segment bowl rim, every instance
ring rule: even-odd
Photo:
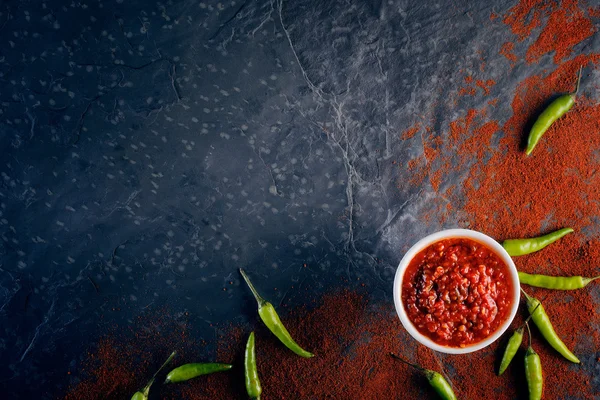
[[[520,283],[516,267],[511,257],[501,245],[494,239],[478,231],[458,228],[454,229],[447,229],[433,233],[417,241],[405,254],[401,260],[396,271],[393,287],[393,297],[396,310],[402,324],[409,334],[420,343],[436,351],[449,354],[466,354],[480,350],[488,346],[501,337],[511,324],[519,308],[520,296]],[[514,289],[510,313],[502,325],[494,332],[483,340],[462,348],[441,345],[419,332],[409,319],[402,301],[402,280],[405,272],[411,260],[422,250],[431,244],[448,238],[463,238],[470,239],[480,242],[493,251],[504,261],[507,266]]]

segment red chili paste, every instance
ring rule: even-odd
[[[434,243],[417,254],[411,261],[404,275],[402,286],[402,300],[409,318],[419,332],[441,345],[453,347],[463,347],[483,340],[495,331],[509,315],[514,288],[510,279],[508,268],[498,255],[481,243],[465,238],[451,238]]]

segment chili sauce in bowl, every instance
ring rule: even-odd
[[[500,244],[483,234],[471,230],[453,229],[436,233],[421,240],[406,253],[398,268],[394,285],[394,300],[401,322],[410,334],[421,343],[435,350],[447,353],[466,353],[478,350],[492,343],[508,328],[517,311],[519,299],[519,284],[517,271],[512,260]]]

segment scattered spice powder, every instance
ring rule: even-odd
[[[466,211],[471,217],[472,227],[483,231],[499,239],[524,236],[536,236],[557,227],[570,226],[583,232],[593,228],[599,210],[598,205],[593,199],[600,198],[600,187],[594,178],[598,167],[597,150],[600,146],[600,135],[589,133],[600,131],[600,105],[594,104],[581,94],[572,110],[550,127],[542,139],[542,146],[529,156],[524,156],[523,145],[529,128],[539,113],[555,95],[574,91],[579,67],[600,61],[600,55],[585,56],[581,55],[564,64],[545,77],[533,76],[526,79],[519,85],[512,103],[513,114],[503,126],[504,136],[497,151],[488,153],[489,158],[484,164],[479,154],[476,168],[472,169],[465,185]],[[463,157],[471,159],[467,153],[461,153]],[[501,207],[489,207],[491,203]]]
[[[526,61],[529,63],[537,62],[542,55],[555,51],[554,62],[558,63],[565,58],[571,55],[574,46],[593,35],[597,30],[592,21],[586,17],[583,11],[579,9],[577,0],[562,0],[561,5],[552,11],[545,26],[536,41],[528,49],[526,55]]]
[[[591,36],[598,30],[590,18],[586,16],[585,12],[580,6],[580,0],[563,0],[559,2],[546,2],[542,0],[521,0],[504,15],[503,22],[510,27],[512,32],[517,36],[520,42],[529,37],[535,28],[542,26],[542,19],[547,20],[536,40],[528,48],[525,57],[526,61],[530,64],[538,61],[543,55],[554,52],[554,62],[558,64],[564,59],[570,56],[575,46]],[[505,43],[500,50],[500,54],[504,55],[511,61],[512,46]],[[588,13],[590,17],[596,16],[593,10],[588,8]]]
[[[435,394],[419,372],[392,359],[388,354],[392,351],[424,367],[444,373],[452,383],[458,396],[468,399],[484,398],[509,399],[525,395],[525,388],[521,363],[515,361],[507,373],[500,377],[495,376],[495,368],[503,340],[477,353],[457,356],[434,353],[411,338],[402,327],[391,305],[371,305],[363,295],[348,291],[326,294],[316,305],[280,312],[285,324],[300,344],[317,354],[311,360],[298,357],[288,350],[259,322],[255,328],[257,338],[257,358],[264,399],[322,399],[375,400],[401,394],[403,398],[436,398]],[[145,384],[171,344],[156,346],[153,341],[141,343],[131,334],[116,341],[103,340],[97,351],[90,354],[88,362],[94,365],[89,377],[65,398],[70,399],[92,399],[125,398]],[[253,327],[229,326],[219,331],[216,360],[231,361],[236,365],[232,371],[197,378],[185,383],[166,385],[158,384],[152,389],[165,399],[205,399],[224,400],[245,398],[242,362],[245,339]],[[534,329],[534,347],[542,358],[547,379],[546,394],[549,398],[557,398],[561,395],[593,396],[594,388],[580,379],[584,365],[575,370],[542,340]],[[580,330],[593,310],[581,306],[580,302],[592,303],[586,291],[578,291],[572,301],[581,309],[581,313],[569,313],[572,304],[565,304],[562,296],[544,297],[532,292],[542,299],[555,323],[555,327],[565,338],[582,336]],[[573,249],[580,259],[597,255],[597,242],[585,248],[595,254],[578,251],[574,240]],[[197,361],[192,351],[178,356],[174,365]],[[598,355],[581,353],[583,349],[574,346],[575,352],[584,360]],[[524,308],[513,325],[520,324],[525,314]],[[477,378],[473,380],[473,366],[477,366]],[[190,348],[189,342],[182,342],[179,347]],[[594,339],[597,344],[598,334],[594,332]]]
[[[515,65],[517,61],[517,57],[514,53],[514,43],[512,42],[505,42],[502,46],[499,53],[505,57],[510,61],[512,67]]]
[[[484,92],[485,97],[486,96],[490,94],[491,87],[495,85],[497,83],[493,80],[489,79],[485,81],[481,80],[477,80],[476,82],[476,86],[480,87]]]
[[[460,88],[458,93],[460,96],[464,96],[468,95],[470,96],[474,96],[476,95],[476,91],[475,88],[469,86],[467,87]]]
[[[404,131],[401,136],[401,140],[407,140],[412,138],[419,132],[420,128],[420,124],[417,124],[412,127]]]
[[[533,29],[541,25],[540,17],[541,9],[547,7],[544,4],[544,0],[520,0],[517,4],[510,9],[503,18],[503,22],[510,27],[513,34],[517,35],[520,41],[522,41],[530,35]]]
[[[84,359],[77,369],[68,371],[67,374],[72,383],[63,399],[68,400],[127,399],[147,384],[148,381],[173,350],[179,352],[174,362],[179,362],[192,352],[194,348],[202,344],[191,339],[188,332],[189,328],[187,323],[163,317],[169,313],[163,309],[159,309],[153,314],[142,315],[128,329],[112,332],[99,339],[98,343],[86,354]]]

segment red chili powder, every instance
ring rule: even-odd
[[[441,138],[435,138],[433,130],[431,127],[427,126],[423,135],[423,156],[413,159],[407,161],[406,168],[412,173],[408,183],[413,186],[420,186],[430,174],[431,167],[428,161],[435,158],[440,146],[441,146],[442,142]],[[405,184],[402,181],[400,185]],[[403,164],[398,167],[402,168]]]
[[[420,124],[417,124],[412,127],[404,131],[401,135],[401,139],[403,140],[407,140],[412,138],[419,132],[420,128]]]
[[[600,190],[596,176],[600,166],[600,104],[579,94],[575,106],[551,127],[529,157],[524,154],[524,141],[534,120],[550,101],[558,95],[574,91],[579,66],[592,66],[600,62],[600,54],[579,55],[549,73],[530,77],[519,84],[512,104],[513,114],[502,127],[495,121],[487,121],[486,110],[469,110],[465,116],[452,122],[443,144],[446,151],[429,155],[431,186],[451,201],[441,212],[442,224],[449,213],[448,207],[466,217],[465,225],[499,239],[536,236],[563,227],[573,227],[576,232],[537,253],[515,258],[518,269],[532,273],[593,276],[599,275],[600,242],[597,238]],[[592,351],[600,346],[598,303],[592,294],[596,289],[593,285],[585,289],[571,292],[555,292],[530,288],[529,292],[542,299],[558,333],[572,350],[584,359],[597,358]],[[583,364],[575,368],[546,344],[534,329],[534,347],[541,356],[546,378],[545,398],[593,398],[595,392],[589,380],[594,373]],[[524,385],[522,366],[512,367],[511,379],[504,381],[505,377],[480,381],[479,373],[486,368],[478,368],[478,377],[473,381],[469,372],[458,366],[456,385],[465,398],[504,398],[506,390],[517,384]],[[460,171],[463,165],[468,171],[460,196],[444,179],[448,170]],[[486,351],[471,361],[476,365],[500,356]],[[493,386],[502,381],[497,394],[485,394],[480,382],[487,382]],[[503,135],[496,150],[491,144],[491,138],[502,130]],[[476,388],[463,386],[463,382],[477,382]],[[455,358],[461,363],[469,360],[467,356]],[[481,129],[488,135],[479,135]]]
[[[503,400],[525,395],[522,365],[522,352],[503,376],[495,376],[495,365],[500,356],[503,340],[481,351],[466,355],[455,356],[432,352],[412,339],[402,327],[391,304],[372,305],[360,294],[344,291],[326,295],[316,304],[287,311],[283,306],[279,310],[286,327],[302,346],[315,353],[315,358],[305,359],[297,356],[287,349],[257,319],[256,324],[258,366],[264,399],[324,399],[373,400],[398,396],[404,398],[437,398],[424,377],[417,371],[391,358],[390,351],[424,367],[444,373],[452,383],[458,396],[465,399],[488,398]],[[209,361],[199,356],[198,344],[177,334],[170,336],[169,327],[157,323],[153,334],[136,324],[129,333],[114,339],[103,339],[84,363],[88,367],[81,383],[73,387],[65,399],[125,399],[143,386],[173,348],[180,351],[172,367],[190,362]],[[246,398],[242,368],[244,345],[251,328],[228,326],[215,329],[215,337],[210,339],[218,344],[214,359],[221,362],[233,362],[235,366],[231,371],[200,377],[184,383],[165,385],[157,383],[150,392],[165,399],[206,399],[223,400]],[[569,338],[575,337],[599,343],[598,336],[591,327],[597,321],[590,317],[594,312],[588,290],[574,292],[568,305],[563,294],[546,297],[531,290],[532,294],[542,298],[558,332],[582,359],[589,356]],[[584,365],[574,368],[545,343],[534,330],[534,347],[541,357],[546,377],[545,393],[548,398],[575,395],[591,398],[594,394],[588,382],[581,379]],[[566,252],[575,251],[578,260],[598,256],[598,243],[591,243],[582,250],[575,239]],[[583,337],[582,330],[595,336]],[[174,343],[164,337],[178,338]],[[522,320],[524,309],[515,325]],[[571,312],[574,304],[579,312]],[[135,335],[141,329],[145,335]],[[476,366],[476,378],[472,375]]]
[[[473,227],[484,231],[499,239],[527,235],[534,236],[557,227],[571,226],[580,230],[592,229],[599,211],[598,204],[592,200],[600,197],[600,187],[594,177],[598,164],[597,150],[600,146],[600,136],[589,133],[600,131],[600,105],[594,104],[581,95],[572,110],[554,124],[543,137],[531,156],[527,157],[523,151],[523,143],[531,124],[550,99],[559,94],[574,91],[579,67],[600,60],[600,55],[585,56],[581,55],[564,64],[545,77],[535,76],[526,79],[519,85],[512,103],[513,115],[503,126],[504,136],[497,151],[489,153],[489,159],[484,164],[478,154],[478,162],[465,183],[465,195],[468,200],[465,209],[471,217]],[[462,157],[471,159],[469,153],[460,153]]]
[[[495,85],[497,83],[493,80],[489,79],[485,81],[481,80],[477,80],[476,82],[476,86],[480,87],[484,92],[485,97],[486,96],[490,94],[491,87]]]
[[[462,87],[464,88],[460,88],[458,93],[460,96],[464,96],[468,95],[470,96],[474,96],[476,95],[476,91],[475,88],[471,87]]]
[[[146,384],[142,382],[139,371],[144,371],[148,377],[152,375],[147,369],[148,360],[129,358],[123,359],[118,342],[111,338],[102,338],[98,343],[95,349],[87,354],[87,358],[81,371],[70,372],[69,375],[80,372],[89,373],[87,377],[72,387],[64,398],[68,400],[85,399],[98,399],[105,395],[107,399],[113,396],[130,396]]]
[[[313,309],[299,308],[287,313],[281,312],[282,319],[291,333],[301,345],[315,353],[315,358],[307,359],[296,356],[286,348],[260,322],[256,328],[258,370],[263,390],[262,399],[310,399],[378,400],[384,398],[436,398],[436,394],[421,373],[391,358],[388,353],[393,352],[424,367],[444,373],[452,383],[460,398],[475,398],[514,399],[517,394],[517,386],[507,372],[501,379],[495,376],[493,363],[496,357],[491,350],[458,357],[432,352],[412,339],[402,327],[391,305],[379,306],[370,305],[363,296],[352,292],[345,291],[325,295]],[[233,330],[230,338],[221,338],[228,344],[216,355],[220,359],[235,358],[238,367],[229,373],[206,376],[181,384],[161,388],[161,399],[205,399],[226,400],[245,397],[242,368],[243,348],[250,329],[242,330]],[[477,379],[472,379],[473,365],[478,365]]]
[[[511,62],[511,66],[515,65],[517,61],[517,57],[514,53],[514,43],[512,42],[505,42],[502,46],[500,51],[499,53],[505,57]]]
[[[555,51],[554,62],[558,63],[565,58],[571,55],[574,46],[593,35],[597,30],[592,21],[586,17],[583,11],[579,9],[577,0],[562,0],[561,6],[552,11],[545,26],[536,41],[527,49],[526,59],[528,63],[537,62],[542,55]]]
[[[481,159],[485,156],[494,136],[499,130],[499,124],[495,121],[486,121],[487,115],[487,110],[482,110],[470,109],[465,116],[452,121],[449,126],[449,130],[445,143],[439,138],[436,139],[436,149],[440,149],[443,144],[444,148],[444,153],[440,151],[430,152],[429,159],[431,164],[436,166],[429,175],[430,183],[432,187],[436,192],[440,190],[444,184],[450,183],[445,180],[449,171],[456,171],[465,169],[473,165],[477,159]],[[464,157],[463,154],[471,154],[471,158]],[[444,158],[440,154],[446,154]],[[428,148],[427,144],[424,148]]]
[[[152,376],[174,349],[179,353],[174,361],[179,362],[195,347],[201,345],[188,337],[188,327],[186,323],[164,318],[166,310],[159,310],[155,314],[141,316],[128,329],[110,333],[99,339],[98,343],[89,350],[84,359],[77,369],[66,372],[72,382],[64,399],[69,400],[116,399],[128,399],[137,391],[144,387]]]
[[[545,0],[520,0],[515,6],[510,9],[504,17],[503,21],[505,24],[510,26],[512,32],[519,37],[520,42],[530,35],[533,29],[541,25],[540,16],[544,1]]]
[[[547,19],[539,35],[533,44],[529,46],[525,58],[528,63],[537,62],[543,55],[555,51],[554,62],[558,63],[571,54],[575,46],[593,35],[597,30],[594,24],[581,7],[579,0],[562,0],[560,4],[553,2],[546,2],[542,0],[521,0],[505,14],[503,22],[510,27],[512,32],[518,36],[518,40],[522,41],[529,36],[536,27],[542,26],[542,18]],[[508,50],[505,43],[499,54],[505,54]],[[588,10],[589,16],[594,16],[594,11]]]

